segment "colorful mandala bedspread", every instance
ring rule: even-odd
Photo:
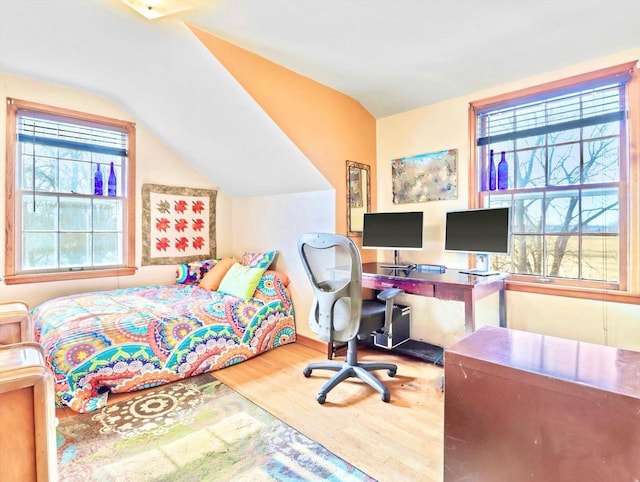
[[[289,294],[281,276],[275,271],[266,271],[251,299],[244,300],[218,292],[212,292],[195,285],[176,284],[147,286],[65,296],[45,302],[32,311],[36,339],[43,346],[47,362],[54,374],[57,406],[67,406],[78,412],[88,412],[105,406],[109,393],[128,392],[156,386],[239,363],[273,348],[295,341],[294,312]]]

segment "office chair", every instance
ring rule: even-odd
[[[375,332],[388,335],[394,317],[401,316],[401,310],[394,306],[394,298],[404,291],[392,288],[383,291],[376,297],[384,303],[373,300],[362,300],[361,284],[362,274],[362,266],[360,254],[354,243],[345,236],[328,233],[309,233],[301,236],[298,242],[298,251],[314,291],[314,301],[311,308],[309,322],[311,328],[321,341],[329,343],[338,342],[347,343],[347,354],[344,362],[334,361],[312,363],[303,369],[304,376],[308,378],[315,369],[326,369],[338,372],[323,385],[317,396],[317,401],[322,405],[326,400],[327,393],[344,380],[352,377],[361,379],[379,392],[384,402],[390,402],[390,393],[384,384],[369,372],[376,370],[386,370],[390,378],[396,375],[397,367],[394,363],[357,361],[357,339],[365,339]]]

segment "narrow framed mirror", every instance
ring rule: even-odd
[[[370,166],[352,161],[346,160],[347,172],[347,203],[347,230],[349,236],[362,236],[364,213],[369,212],[371,203]]]

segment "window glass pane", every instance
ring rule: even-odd
[[[66,160],[60,160],[60,192],[67,193],[92,194],[93,186],[91,170],[91,163]]]
[[[71,267],[80,267],[91,266],[91,237],[89,233],[60,233],[60,268]]]
[[[511,211],[512,223],[512,232],[515,234],[530,233],[541,233],[543,224],[542,208],[543,204],[543,193],[532,193],[527,195],[519,194],[514,197],[514,203]]]
[[[23,233],[22,254],[22,264],[21,268],[24,270],[45,269],[58,268],[57,252],[58,254],[58,237],[57,233]]]
[[[491,194],[488,203],[488,207],[492,208],[505,207],[511,207],[511,195]]]
[[[33,196],[25,194],[22,198],[22,209],[23,231],[57,231],[58,219],[58,202],[57,197],[47,196],[35,196],[35,210],[34,212]]]
[[[580,182],[580,146],[577,144],[567,144],[565,145],[551,146],[548,151],[549,159],[549,186],[561,186],[572,185]]]
[[[498,162],[500,157],[497,157],[501,151],[512,151],[514,147],[514,141],[503,141],[505,142],[491,143],[487,148],[494,150],[494,161]]]
[[[583,183],[595,183],[619,181],[619,142],[618,138],[608,138],[586,142],[584,143],[584,152]]]
[[[81,149],[73,149],[65,147],[66,148],[59,148],[59,159],[66,159],[80,161],[90,162],[92,159],[92,153],[88,151]]]
[[[579,238],[577,235],[569,236],[546,236],[546,271],[545,275],[549,277],[579,278]]]
[[[536,136],[520,138],[516,139],[516,149],[523,149],[538,148],[545,145],[545,135],[538,135]]]
[[[121,215],[122,211],[121,206],[122,201],[114,199],[105,199],[95,198],[93,204],[93,223],[94,231],[116,231],[122,229]]]
[[[619,236],[590,236],[583,236],[582,262],[581,266],[583,279],[604,281],[611,282],[617,282],[619,278],[618,266],[619,266]]]
[[[608,189],[604,190],[584,190],[582,198],[582,233],[610,233],[617,234],[619,231],[619,200],[618,189]]]
[[[87,231],[91,229],[91,199],[61,198],[60,201],[60,230],[65,231]]]
[[[52,192],[57,191],[58,182],[57,162],[53,159],[42,157],[36,157],[35,161],[36,171],[35,185],[37,191]],[[34,161],[31,156],[23,156],[22,169],[22,190],[33,190],[33,169]]]
[[[546,183],[545,174],[546,169],[545,148],[516,152],[517,166],[517,172],[516,187],[521,188],[543,187]]]
[[[532,275],[542,275],[542,240],[542,236],[528,235],[514,235],[512,240],[513,256],[513,273]]]
[[[579,204],[578,191],[569,191],[557,193],[547,193],[545,216],[545,232],[550,233],[577,233],[579,220]]]
[[[511,257],[504,255],[491,255],[490,258],[490,270],[504,272],[513,272],[511,265]]]
[[[98,233],[94,235],[93,259],[96,266],[105,265],[117,265],[122,264],[122,254],[121,250],[122,242],[122,236],[117,233]]]
[[[580,135],[581,131],[579,127],[575,129],[565,130],[548,134],[548,140],[547,140],[550,145],[554,144],[558,144],[576,142],[580,142]]]
[[[587,140],[597,138],[616,136],[620,135],[620,123],[621,122],[617,121],[604,124],[600,124],[592,126],[588,126],[583,128],[583,139]]]

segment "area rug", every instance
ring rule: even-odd
[[[369,481],[374,480],[355,467],[295,430],[208,374],[144,392],[130,399],[110,405],[100,410],[60,420],[57,430],[58,466],[61,481],[247,481],[294,481],[298,480]]]

